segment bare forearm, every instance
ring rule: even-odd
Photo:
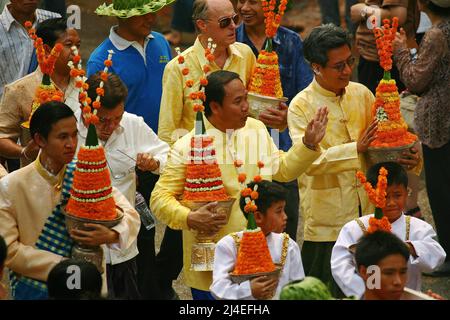
[[[17,143],[12,140],[8,138],[4,138],[0,139],[0,156],[6,157],[7,158],[11,158],[15,159],[16,158],[20,158],[23,147],[17,144]]]
[[[351,7],[351,18],[352,22],[357,23],[362,23],[370,16],[374,14],[378,9],[380,16],[380,20],[387,19],[391,19],[396,16],[399,20],[399,26],[403,25],[406,21],[407,15],[407,10],[405,7],[397,6],[390,6],[383,8],[379,8],[368,6],[363,3],[359,3]],[[362,11],[367,7],[368,13],[364,19]]]

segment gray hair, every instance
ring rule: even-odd
[[[327,54],[329,50],[341,47],[347,44],[351,49],[351,41],[350,34],[342,28],[330,23],[313,28],[309,36],[304,41],[303,45],[305,58],[310,64],[315,63],[325,67],[328,61],[328,56]]]
[[[198,20],[207,20],[208,18],[208,6],[207,1],[209,0],[195,0],[193,4],[193,11],[192,18],[196,31],[199,32],[196,22]]]

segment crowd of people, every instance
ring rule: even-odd
[[[102,275],[92,264],[75,260],[61,252],[42,246],[40,240],[64,199],[64,180],[78,150],[85,142],[89,126],[83,115],[78,86],[69,66],[74,57],[74,47],[82,50],[82,39],[59,13],[37,8],[39,1],[9,0],[0,15],[0,157],[0,169],[0,280],[7,268],[12,299],[179,299],[172,285],[182,272],[194,299],[267,299],[278,297],[284,285],[311,275],[323,281],[335,298],[400,299],[404,287],[420,291],[422,273],[437,277],[450,276],[450,168],[450,30],[450,0],[346,1],[346,30],[342,27],[335,7],[319,1],[324,24],[313,28],[305,39],[286,27],[280,27],[273,39],[273,50],[278,54],[281,83],[286,101],[261,113],[258,119],[249,117],[248,86],[260,52],[267,46],[262,0],[145,0],[113,1],[96,9],[97,15],[117,18],[108,35],[89,56],[86,66],[87,97],[95,102],[99,89],[103,92],[95,130],[105,152],[116,204],[122,208],[125,218],[114,228],[98,226],[89,231],[62,232],[62,241],[101,245],[107,267]],[[181,203],[196,114],[178,57],[173,57],[172,44],[184,46],[183,60],[197,88],[204,73],[205,53],[211,38],[215,47],[205,90],[203,125],[214,138],[215,153],[227,195],[240,199],[239,173],[233,163],[242,160],[242,168],[250,178],[259,174],[258,160],[264,160],[255,219],[264,234],[274,261],[282,260],[283,272],[279,279],[260,277],[238,284],[228,277],[236,262],[238,240],[247,223],[242,199],[234,204],[228,219],[215,212],[216,202],[192,210]],[[414,113],[414,130],[420,140],[393,162],[370,165],[365,155],[376,136],[377,122],[372,116],[375,89],[384,72],[381,67],[369,18],[379,19],[398,17],[400,28],[392,44],[394,65],[392,73],[400,92],[405,90],[419,97]],[[36,91],[43,77],[25,24],[30,20],[47,50],[58,44],[63,46],[49,80],[64,96],[64,101],[44,103],[32,114],[28,138],[20,125],[29,118]],[[366,171],[368,180],[375,186],[381,165],[388,170],[385,214],[392,226],[392,235],[379,232],[367,235],[368,222],[374,209],[355,172]],[[213,271],[195,271],[190,268],[195,233],[214,230],[218,234]],[[155,229],[140,221],[139,197],[144,197],[147,207],[166,227],[157,255],[155,248]],[[436,232],[423,218],[417,204],[418,180],[423,169]],[[169,5],[175,6],[171,32],[165,35],[152,30],[160,9]],[[72,269],[82,270],[81,290],[68,290],[65,285]],[[372,265],[381,267],[381,288],[366,287]],[[105,80],[102,71],[111,49],[114,61]],[[297,229],[302,227],[304,239],[299,247]],[[0,282],[0,299],[8,294]],[[357,82],[351,81],[357,61]]]

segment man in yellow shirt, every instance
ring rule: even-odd
[[[332,248],[343,225],[353,219],[373,211],[365,192],[356,179],[356,170],[366,170],[364,154],[375,137],[377,123],[371,118],[371,107],[375,99],[371,91],[361,84],[350,82],[354,60],[351,51],[351,41],[348,34],[342,28],[328,24],[314,28],[304,43],[304,53],[313,70],[315,77],[312,83],[295,97],[290,104],[288,112],[288,125],[292,140],[297,142],[304,134],[308,123],[320,106],[328,106],[330,120],[325,137],[320,144],[322,153],[299,179],[301,206],[304,224],[304,243],[302,249],[302,259],[306,276],[314,276],[331,285],[335,295],[339,295],[331,274],[330,261]],[[411,168],[418,166],[419,160],[417,150],[413,149],[399,162]]]
[[[264,125],[261,121],[248,117],[247,91],[238,74],[227,71],[216,71],[209,76],[206,88],[205,116],[204,121],[207,134],[214,137],[215,155],[221,171],[223,184],[228,195],[235,198],[239,198],[241,187],[238,181],[238,173],[233,164],[235,159],[243,161],[242,170],[250,178],[258,174],[257,162],[261,160],[266,164],[261,171],[262,178],[267,180],[290,181],[296,178],[306,170],[314,160],[320,156],[317,146],[325,133],[327,118],[327,108],[320,108],[309,123],[302,141],[297,141],[287,153],[278,150]],[[190,148],[190,142],[195,130],[193,130],[173,144],[165,170],[156,185],[151,198],[151,208],[158,218],[172,228],[183,231],[184,278],[187,285],[192,288],[194,300],[199,297],[210,298],[209,289],[212,282],[212,271],[191,271],[191,248],[194,241],[194,231],[218,231],[217,241],[229,233],[243,230],[247,224],[237,201],[232,207],[229,222],[223,217],[212,214],[216,203],[211,203],[195,211],[180,204],[179,199],[184,190],[186,166]]]
[[[207,62],[204,53],[210,37],[217,46],[214,51],[215,61],[209,64],[212,71],[221,70],[226,70],[238,73],[246,87],[248,83],[256,60],[252,51],[246,44],[236,42],[236,30],[239,17],[235,12],[232,3],[228,0],[195,0],[193,8],[193,21],[199,35],[194,44],[183,52],[184,64],[189,70],[189,78],[196,81],[191,89],[185,86],[185,80],[177,58],[172,59],[165,67],[163,78],[163,89],[160,107],[158,130],[158,136],[164,141],[171,145],[180,137],[188,133],[194,126],[195,114],[192,107],[192,100],[188,98],[190,93],[198,90],[200,78],[204,75],[203,67]],[[167,290],[168,283],[177,278],[181,270],[181,233],[176,231],[166,228],[160,251],[157,257],[157,263],[165,268],[159,276],[162,290]]]
[[[238,73],[247,87],[255,61],[254,53],[247,45],[236,42],[236,28],[240,17],[235,13],[232,3],[228,0],[197,0],[194,3],[193,16],[194,23],[199,34],[194,44],[182,53],[185,60],[185,65],[189,70],[189,78],[195,80],[193,87],[189,88],[185,86],[185,80],[177,58],[172,59],[165,68],[163,78],[163,89],[159,119],[158,134],[161,139],[171,145],[180,137],[188,133],[194,126],[195,114],[192,108],[192,102],[188,97],[191,92],[198,89],[200,79],[204,73],[203,66],[208,63],[203,53],[210,37],[217,46],[214,52],[215,60],[211,65],[211,71],[226,70]]]

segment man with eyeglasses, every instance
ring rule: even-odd
[[[349,34],[341,28],[330,24],[314,28],[304,43],[305,58],[310,64],[315,75],[313,82],[304,90],[297,94],[290,104],[288,112],[288,125],[292,140],[296,141],[302,138],[309,122],[319,107],[327,106],[329,110],[329,121],[325,137],[320,143],[322,154],[299,179],[301,207],[304,220],[304,242],[302,248],[302,259],[306,275],[318,277],[325,283],[329,283],[334,296],[343,296],[332,277],[330,262],[332,249],[340,231],[344,224],[362,215],[373,212],[373,207],[369,202],[364,189],[356,180],[356,170],[365,172],[366,168],[364,154],[375,137],[377,122],[372,120],[371,108],[375,98],[369,89],[362,85],[350,81],[352,70],[355,61],[351,51],[351,40]],[[419,161],[398,160],[400,163],[417,166]]]
[[[256,60],[251,50],[247,45],[236,42],[236,29],[239,22],[239,16],[235,13],[232,3],[228,0],[195,0],[192,19],[199,34],[193,46],[184,51],[185,64],[189,69],[189,78],[199,80],[203,74],[203,67],[206,63],[203,49],[207,47],[209,37],[217,46],[214,53],[215,62],[211,63],[211,72],[221,69],[238,73],[247,87]],[[192,101],[188,99],[189,93],[198,89],[198,82],[191,88],[187,88],[177,59],[175,57],[165,68],[163,80],[163,90],[161,102],[161,109],[159,120],[158,134],[161,139],[172,145],[177,139],[190,131],[194,127],[195,113],[192,107]]]
[[[136,196],[136,168],[144,172],[151,172],[158,176],[166,163],[169,146],[159,138],[145,122],[142,118],[124,111],[124,104],[128,95],[128,90],[117,74],[108,74],[108,79],[103,83],[104,95],[100,100],[101,106],[98,110],[99,123],[96,124],[97,135],[105,150],[107,164],[111,174],[111,180],[112,186],[118,189],[134,207]],[[157,281],[154,276],[156,267],[155,260],[154,228],[148,231],[142,223],[137,239],[128,249],[120,252],[105,248],[105,255],[107,266],[107,274],[109,297],[113,299],[124,299],[133,300],[141,298],[148,299],[161,299],[158,288]],[[89,77],[86,83],[90,86],[87,92],[90,99],[94,101],[97,95],[96,91],[102,81],[100,71]],[[79,140],[78,149],[86,139],[88,129],[79,109],[76,113]]]

